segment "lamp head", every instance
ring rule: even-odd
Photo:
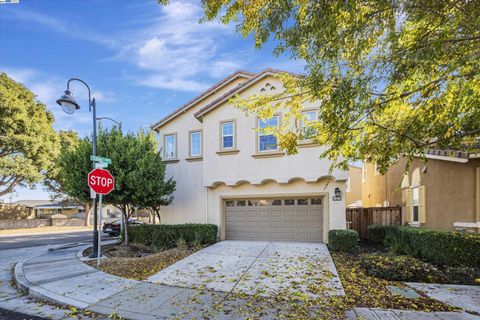
[[[64,94],[56,101],[58,105],[60,105],[65,113],[69,114],[73,114],[77,109],[80,109],[80,106],[69,90],[66,90]]]

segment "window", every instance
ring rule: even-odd
[[[235,146],[235,122],[233,121],[227,121],[229,122],[225,122],[221,123],[221,145],[222,149],[233,149]]]
[[[246,201],[244,200],[240,200],[236,202],[236,205],[239,206],[246,206]]]
[[[190,132],[190,157],[200,157],[202,154],[202,132],[200,131],[196,131],[194,132]]]
[[[308,199],[298,199],[297,201],[297,205],[308,205]]]
[[[277,206],[283,205],[282,204],[282,200],[280,199],[276,199],[272,201],[272,205]]]
[[[170,135],[165,135],[164,141],[165,155],[165,159],[169,160],[170,159],[175,159],[177,158],[176,151],[176,135],[174,134],[168,134]]]
[[[274,116],[264,120],[258,118],[258,130],[259,128],[258,137],[258,151],[261,152],[270,151],[274,151],[278,150],[277,138],[271,133],[263,132],[264,129],[269,128],[274,128],[278,126],[279,122],[279,116]]]
[[[289,205],[295,205],[295,200],[291,199],[288,199],[284,200],[284,205],[288,206]]]
[[[317,199],[311,199],[311,205],[320,205],[322,204],[321,199],[315,198]]]
[[[419,188],[412,188],[412,200],[413,216],[412,221],[415,222],[419,222]]]
[[[317,121],[318,119],[318,115],[317,110],[309,110],[311,111],[307,111],[303,112],[304,119],[301,122],[302,126],[301,131],[302,129],[302,134],[305,139],[308,139],[315,135],[316,131],[316,130],[309,125],[310,122]]]
[[[235,201],[233,201],[229,200],[225,202],[226,207],[233,207],[235,205]]]

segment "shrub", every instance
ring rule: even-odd
[[[358,249],[359,236],[357,231],[353,230],[329,230],[329,248],[334,251],[340,251],[353,253],[357,251]]]
[[[399,227],[395,225],[381,225],[375,224],[373,225],[368,226],[368,242],[372,244],[384,244],[386,236],[391,233],[396,231]]]
[[[406,281],[415,282],[438,283],[467,284],[471,284],[475,283],[475,278],[480,276],[480,270],[467,267],[438,267],[434,265],[409,256],[380,255],[376,254],[362,256],[360,263],[369,275],[393,281]]]
[[[375,234],[374,239],[378,239],[382,237],[382,231],[385,235],[382,242],[394,252],[400,254],[407,254],[441,266],[443,265],[455,267],[476,267],[480,266],[480,234],[474,234],[433,230],[421,228],[416,228],[401,226],[394,226],[392,229],[384,228],[380,231],[381,228],[371,228]]]
[[[129,227],[129,238],[131,242],[141,244],[152,247],[156,249],[165,249],[174,248],[179,243],[184,243],[187,245],[211,244],[217,241],[218,227],[212,224],[180,224],[178,225],[133,225]]]
[[[367,255],[362,257],[360,261],[361,266],[366,270],[369,275],[393,281],[414,281],[429,282],[445,282],[443,281],[438,281],[443,277],[443,273],[436,267],[432,265],[415,258],[407,256],[398,256],[390,255],[386,256],[373,254],[374,255]]]

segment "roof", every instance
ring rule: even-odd
[[[195,113],[195,117],[200,120],[206,114],[217,107],[222,103],[233,97],[237,93],[245,89],[267,76],[283,73],[287,73],[291,74],[295,76],[300,76],[302,75],[292,73],[285,71],[269,68],[267,68],[253,77],[221,96],[205,106]]]
[[[20,200],[15,202],[17,204],[25,205],[27,207],[41,209],[65,208],[83,208],[83,206],[79,206],[74,204],[68,203],[54,202],[50,200]]]
[[[253,78],[256,74],[242,70],[239,70],[228,76],[217,83],[208,89],[192,99],[174,111],[155,123],[151,125],[151,129],[156,130],[179,115],[188,110],[192,107],[198,102],[217,92],[217,90],[234,80],[241,77],[247,79]]]

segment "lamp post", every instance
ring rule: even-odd
[[[87,83],[80,79],[76,78],[72,78],[67,81],[67,89],[64,94],[56,101],[62,108],[65,113],[69,114],[73,114],[76,110],[80,109],[80,105],[73,96],[70,90],[70,83],[73,81],[77,81],[85,85],[88,91],[89,111],[91,111],[93,116],[93,129],[92,152],[93,156],[96,156],[97,146],[96,105],[95,98],[91,98],[91,92],[90,88]],[[97,218],[97,214],[96,193],[93,197],[94,219],[93,242],[93,251],[90,257],[93,258],[98,258],[98,238],[99,236]],[[95,169],[95,163],[94,166]]]
[[[109,117],[99,117],[95,118],[99,121],[102,120],[109,120],[113,122],[119,126],[121,127],[121,122],[119,122]]]

